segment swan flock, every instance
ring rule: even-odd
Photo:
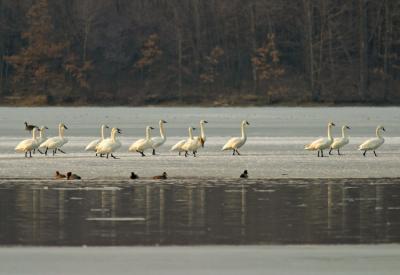
[[[49,149],[52,150],[52,156],[56,155],[57,152],[66,153],[62,148],[69,141],[65,136],[65,131],[69,128],[63,123],[58,124],[58,136],[47,138],[46,134],[47,126],[40,126],[30,125],[25,121],[25,130],[30,131],[33,137],[21,141],[15,148],[16,152],[25,154],[25,157],[32,157],[32,154],[37,150],[42,154],[47,155]],[[334,138],[332,135],[332,130],[336,125],[332,122],[327,123],[327,136],[318,138],[304,146],[304,149],[308,151],[317,151],[317,157],[324,157],[324,150],[329,150],[329,155],[333,155],[331,151],[337,151],[337,155],[341,155],[340,150],[349,144],[350,139],[348,133],[351,129],[347,124],[341,127],[342,136]],[[121,148],[122,144],[118,137],[122,132],[120,128],[113,127],[108,138],[105,133],[109,126],[103,124],[100,128],[100,138],[92,141],[84,148],[85,151],[92,152],[97,156],[118,159],[114,154]],[[151,126],[146,126],[145,131],[145,137],[135,141],[131,144],[128,150],[129,152],[138,153],[145,158],[145,151],[150,150],[152,155],[156,155],[156,150],[166,143],[167,137],[165,125],[168,122],[164,120],[159,120],[159,129],[160,135],[153,137],[152,132],[155,129]],[[173,152],[184,153],[184,157],[188,157],[191,153],[195,158],[200,149],[204,148],[207,138],[205,131],[206,120],[200,120],[199,126],[200,134],[196,135],[196,128],[192,126],[188,127],[188,138],[180,140],[169,149]],[[241,155],[239,151],[246,143],[247,139],[247,128],[250,124],[247,120],[243,120],[240,125],[240,136],[231,138],[222,146],[222,151],[232,151],[232,155]],[[365,158],[367,151],[372,151],[377,158],[376,150],[385,143],[382,132],[386,131],[384,127],[380,125],[376,129],[375,133],[376,137],[368,139],[357,147]]]

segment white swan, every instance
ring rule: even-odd
[[[27,157],[27,153],[29,152],[29,157],[32,157],[32,151],[37,148],[39,146],[36,134],[37,132],[37,127],[34,127],[32,131],[32,137],[31,139],[27,139],[22,141],[15,147],[15,151],[18,152],[23,152],[25,153],[25,157]]]
[[[332,122],[329,122],[328,125],[328,137],[326,138],[322,138],[318,139],[313,142],[309,144],[304,147],[306,150],[310,150],[313,151],[318,150],[318,157],[320,157],[320,153],[321,153],[321,157],[323,157],[323,150],[324,150],[330,147],[333,142],[333,139],[331,133],[331,128],[336,125]]]
[[[383,144],[385,140],[384,139],[382,136],[380,131],[386,131],[384,127],[382,126],[378,126],[376,129],[376,138],[372,138],[366,141],[359,146],[358,150],[364,151],[363,155],[366,156],[366,152],[371,150],[373,151],[375,156],[377,156],[376,152],[374,151],[378,148]]]
[[[151,139],[153,144],[152,146],[153,150],[152,154],[154,155],[156,154],[155,149],[161,146],[165,143],[166,140],[166,136],[164,126],[163,124],[168,122],[164,120],[161,120],[159,121],[160,137],[154,137]]]
[[[246,126],[251,124],[245,120],[243,120],[241,124],[241,135],[240,139],[239,137],[232,138],[223,146],[222,150],[233,150],[233,154],[234,156],[236,152],[239,156],[240,154],[238,150],[238,149],[244,145],[247,139],[246,130],[245,132],[245,127],[248,127]]]
[[[130,146],[128,150],[131,152],[136,152],[141,153],[142,156],[145,156],[144,151],[148,149],[152,148],[153,144],[151,137],[151,130],[155,129],[154,128],[150,126],[147,126],[146,129],[146,136],[144,139],[140,139],[135,142]]]
[[[350,127],[346,125],[343,125],[342,128],[342,137],[335,138],[333,142],[330,147],[329,155],[331,155],[331,151],[334,149],[336,149],[338,153],[338,155],[342,155],[340,153],[340,149],[349,143],[349,140],[346,129],[350,129]]]
[[[99,139],[94,140],[87,145],[85,149],[85,151],[92,151],[96,152],[97,150],[96,148],[99,143],[105,139],[105,129],[107,129],[110,127],[106,125],[102,125],[101,128],[101,138]],[[97,152],[96,155],[97,157]]]
[[[61,123],[59,125],[59,136],[50,138],[41,144],[40,144],[39,148],[46,148],[45,155],[47,155],[48,148],[53,150],[53,156],[56,154],[57,150],[65,154],[65,152],[59,148],[63,147],[62,146],[68,142],[68,139],[64,137],[64,130],[67,129],[68,129],[65,124]]]
[[[112,154],[121,147],[121,142],[116,138],[117,134],[121,134],[121,130],[118,128],[112,128],[110,138],[105,139],[98,144],[96,148],[96,153],[102,155],[106,154],[106,158],[108,158],[110,153],[114,159],[118,159]]]
[[[203,125],[208,123],[208,121],[202,120],[200,122],[200,135],[199,137],[195,137],[195,139],[198,139],[199,145],[199,147],[204,147],[204,145],[206,141],[205,129],[205,125]]]
[[[196,157],[196,150],[198,149],[198,145],[199,141],[198,138],[194,138],[193,135],[193,131],[196,128],[190,127],[188,129],[189,134],[189,138],[186,140],[185,144],[182,145],[182,149],[185,153],[185,157],[187,157],[189,151],[191,151],[193,152],[193,156]]]

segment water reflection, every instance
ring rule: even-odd
[[[5,245],[17,244],[28,245],[129,245],[214,244],[309,244],[332,243],[387,243],[400,241],[400,179],[328,180],[260,180],[237,182],[214,180],[201,181],[192,179],[166,182],[161,184],[149,181],[134,182],[104,183],[88,182],[74,186],[59,182],[21,183],[14,181],[3,182],[0,186],[0,244]]]

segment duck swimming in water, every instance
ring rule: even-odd
[[[68,172],[67,175],[67,180],[79,180],[82,178],[76,174],[72,174],[72,172]]]
[[[138,175],[133,172],[131,172],[130,179],[137,179],[140,177]]]
[[[167,173],[165,172],[164,171],[162,175],[154,176],[153,179],[167,179]]]
[[[55,174],[55,179],[63,179],[67,177],[63,174],[62,174],[58,171],[56,171]]]

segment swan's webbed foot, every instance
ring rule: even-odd
[[[142,157],[145,157],[146,156],[143,151],[136,151],[140,153]]]
[[[153,149],[152,154],[152,155],[156,155],[155,149]]]
[[[329,155],[332,155],[332,153],[331,153],[333,149],[331,148],[330,147]]]
[[[365,150],[363,154],[364,158],[366,155],[367,150]]]
[[[58,148],[57,150],[64,154],[66,154],[66,152]]]
[[[112,157],[115,159],[120,159],[116,157],[115,157],[112,153],[111,156]]]
[[[374,149],[373,153],[374,152],[375,157],[377,157],[377,155]]]

